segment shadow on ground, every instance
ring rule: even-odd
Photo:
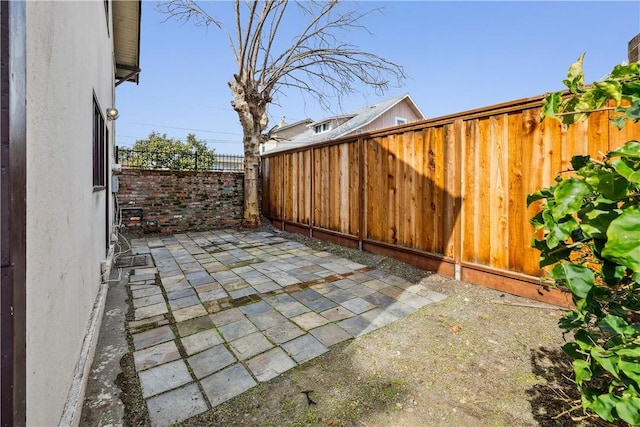
[[[583,415],[580,404],[580,395],[575,386],[571,359],[560,349],[550,349],[542,347],[532,351],[531,356],[532,373],[545,380],[545,383],[536,384],[527,391],[529,396],[533,415],[540,425],[549,426],[578,426],[583,424],[572,420],[572,416],[579,417]],[[576,410],[571,411],[575,406]]]

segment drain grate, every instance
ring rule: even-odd
[[[148,264],[148,260],[147,255],[140,255],[138,256],[131,256],[119,258],[115,263],[115,267],[118,268],[136,267],[145,266]]]

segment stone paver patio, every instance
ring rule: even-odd
[[[137,268],[129,280],[135,319],[128,324],[133,337],[135,365],[153,426],[163,426],[181,421],[201,413],[326,352],[330,346],[375,330],[410,314],[429,303],[442,300],[445,296],[386,273],[283,238],[276,233],[223,230],[131,240],[133,255],[150,254],[154,267]]]

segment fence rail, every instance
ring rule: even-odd
[[[526,207],[526,195],[551,184],[557,173],[570,168],[571,155],[588,153],[596,157],[640,134],[640,124],[629,123],[621,132],[610,123],[608,111],[593,113],[588,120],[565,131],[558,122],[550,120],[539,122],[541,98],[533,98],[425,121],[389,131],[384,130],[263,156],[263,213],[278,226],[377,253],[393,256],[427,269],[473,283],[532,298],[563,305],[571,303],[566,295],[554,289],[546,289],[539,284],[538,252],[528,246],[534,234],[529,219],[537,212],[538,206]]]
[[[138,169],[161,170],[181,170],[204,171],[244,172],[244,157],[240,155],[199,153],[195,152],[149,151],[145,150],[135,150],[130,148],[116,147],[116,162],[127,168]]]

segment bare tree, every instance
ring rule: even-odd
[[[244,176],[245,194],[243,226],[256,226],[260,224],[258,203],[259,147],[268,124],[267,108],[277,94],[288,88],[298,89],[314,97],[325,109],[332,98],[340,102],[341,98],[356,91],[357,86],[364,84],[375,89],[379,94],[389,87],[391,77],[399,85],[406,76],[401,66],[374,54],[360,50],[354,45],[342,42],[338,35],[355,29],[367,31],[361,24],[362,19],[374,10],[362,11],[344,9],[339,1],[305,1],[295,2],[286,0],[246,1],[234,0],[235,29],[230,31],[198,2],[191,0],[173,0],[160,3],[159,9],[181,22],[193,21],[196,25],[217,27],[225,33],[236,61],[237,70],[229,84],[233,98],[231,105],[238,114],[243,131],[243,139],[245,158],[245,172]],[[284,42],[282,38],[292,36],[281,30],[286,19],[302,24],[298,34]]]

